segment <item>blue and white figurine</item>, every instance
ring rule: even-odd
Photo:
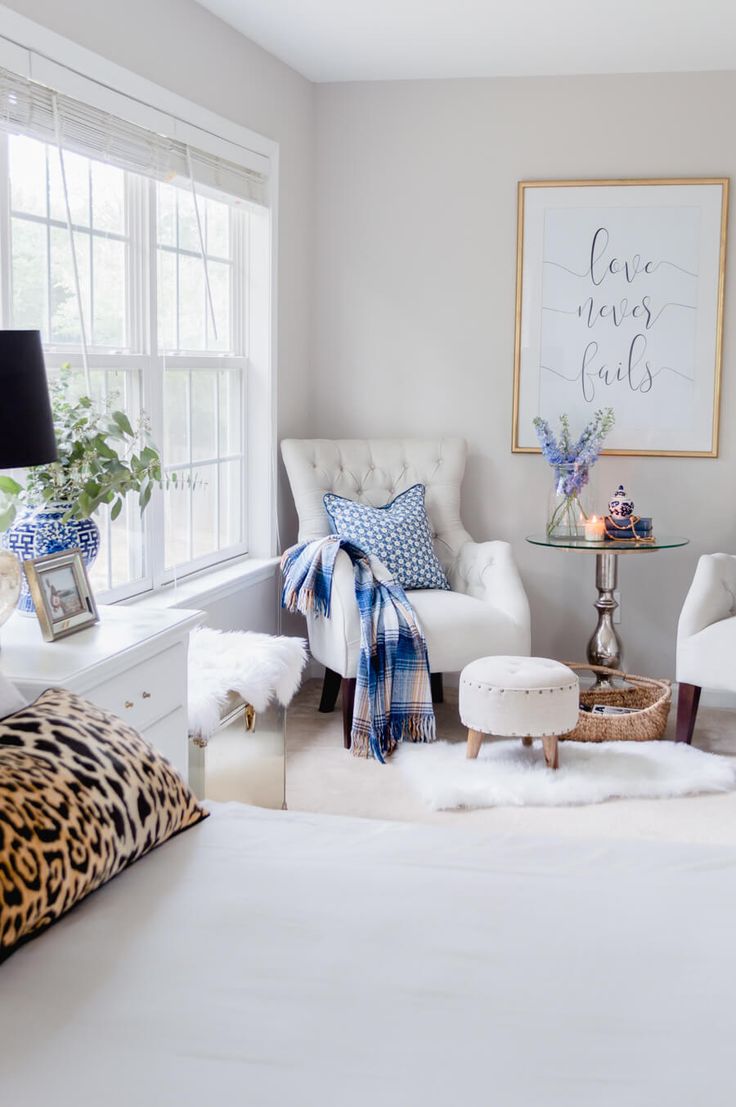
[[[620,484],[609,502],[609,513],[611,517],[619,519],[627,519],[633,514],[634,508],[634,502],[631,498],[627,496],[624,486]]]
[[[85,566],[89,569],[97,557],[100,547],[100,531],[94,520],[90,518],[81,520],[64,518],[72,504],[52,502],[29,508],[19,516],[2,536],[2,545],[17,556],[21,561],[78,547],[81,551]],[[21,592],[17,607],[21,613],[29,615],[36,614],[25,574],[22,574]]]

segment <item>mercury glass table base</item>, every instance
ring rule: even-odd
[[[528,536],[526,541],[536,546],[596,554],[596,582],[598,597],[594,605],[598,612],[598,623],[586,650],[589,664],[609,668],[620,669],[622,661],[622,645],[613,624],[613,615],[618,606],[613,594],[617,588],[617,572],[618,558],[649,555],[659,550],[672,549],[688,545],[688,538],[661,536],[652,541],[631,542],[619,541],[591,541],[571,537],[567,539],[540,534]],[[595,687],[612,687],[612,681],[598,677]]]
[[[622,658],[622,643],[614,627],[613,616],[618,606],[614,595],[618,581],[618,562],[617,555],[606,552],[596,554],[596,584],[598,596],[594,604],[598,612],[598,621],[594,632],[588,644],[587,657],[590,664],[615,669],[620,669]],[[612,681],[598,673],[595,688],[612,687]]]

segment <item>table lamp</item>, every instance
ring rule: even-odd
[[[0,470],[22,468],[49,463],[57,460],[57,450],[40,332],[36,330],[0,330]],[[21,565],[17,558],[8,551],[0,549],[0,626],[10,617],[18,600],[21,582]]]

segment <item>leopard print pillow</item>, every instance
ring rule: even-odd
[[[59,918],[75,904],[153,848],[207,816],[174,768],[132,729],[117,718],[67,690],[53,689],[44,692],[35,702],[0,721],[0,962],[18,945]]]

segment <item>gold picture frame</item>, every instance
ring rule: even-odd
[[[88,578],[80,549],[74,548],[23,561],[23,566],[44,640],[51,642],[77,632],[98,622],[99,616]]]
[[[725,177],[706,177],[694,178],[679,177],[675,178],[622,178],[519,181],[517,192],[516,293],[514,340],[514,369],[512,431],[512,453],[540,453],[539,446],[534,443],[525,419],[523,433],[521,433],[523,367],[525,320],[525,301],[528,297],[528,284],[525,280],[525,255],[528,244],[525,238],[527,202],[533,190],[568,189],[618,189],[683,186],[690,191],[693,187],[714,186],[720,189],[720,211],[712,213],[713,234],[716,235],[716,214],[718,241],[711,244],[713,252],[717,247],[717,276],[711,297],[715,319],[711,338],[713,362],[712,383],[708,378],[708,393],[703,402],[709,405],[712,387],[712,409],[706,431],[705,412],[703,416],[703,436],[708,433],[711,440],[700,448],[657,448],[629,446],[605,449],[602,453],[619,456],[646,456],[714,458],[718,456],[722,367],[723,320],[725,287],[726,245],[728,216],[729,179]],[[559,411],[537,412],[554,419],[567,408],[561,406]],[[536,371],[541,375],[541,357],[536,364]],[[525,417],[529,414],[530,403],[526,403]],[[573,315],[573,310],[564,314]],[[586,373],[584,364],[581,373]]]

